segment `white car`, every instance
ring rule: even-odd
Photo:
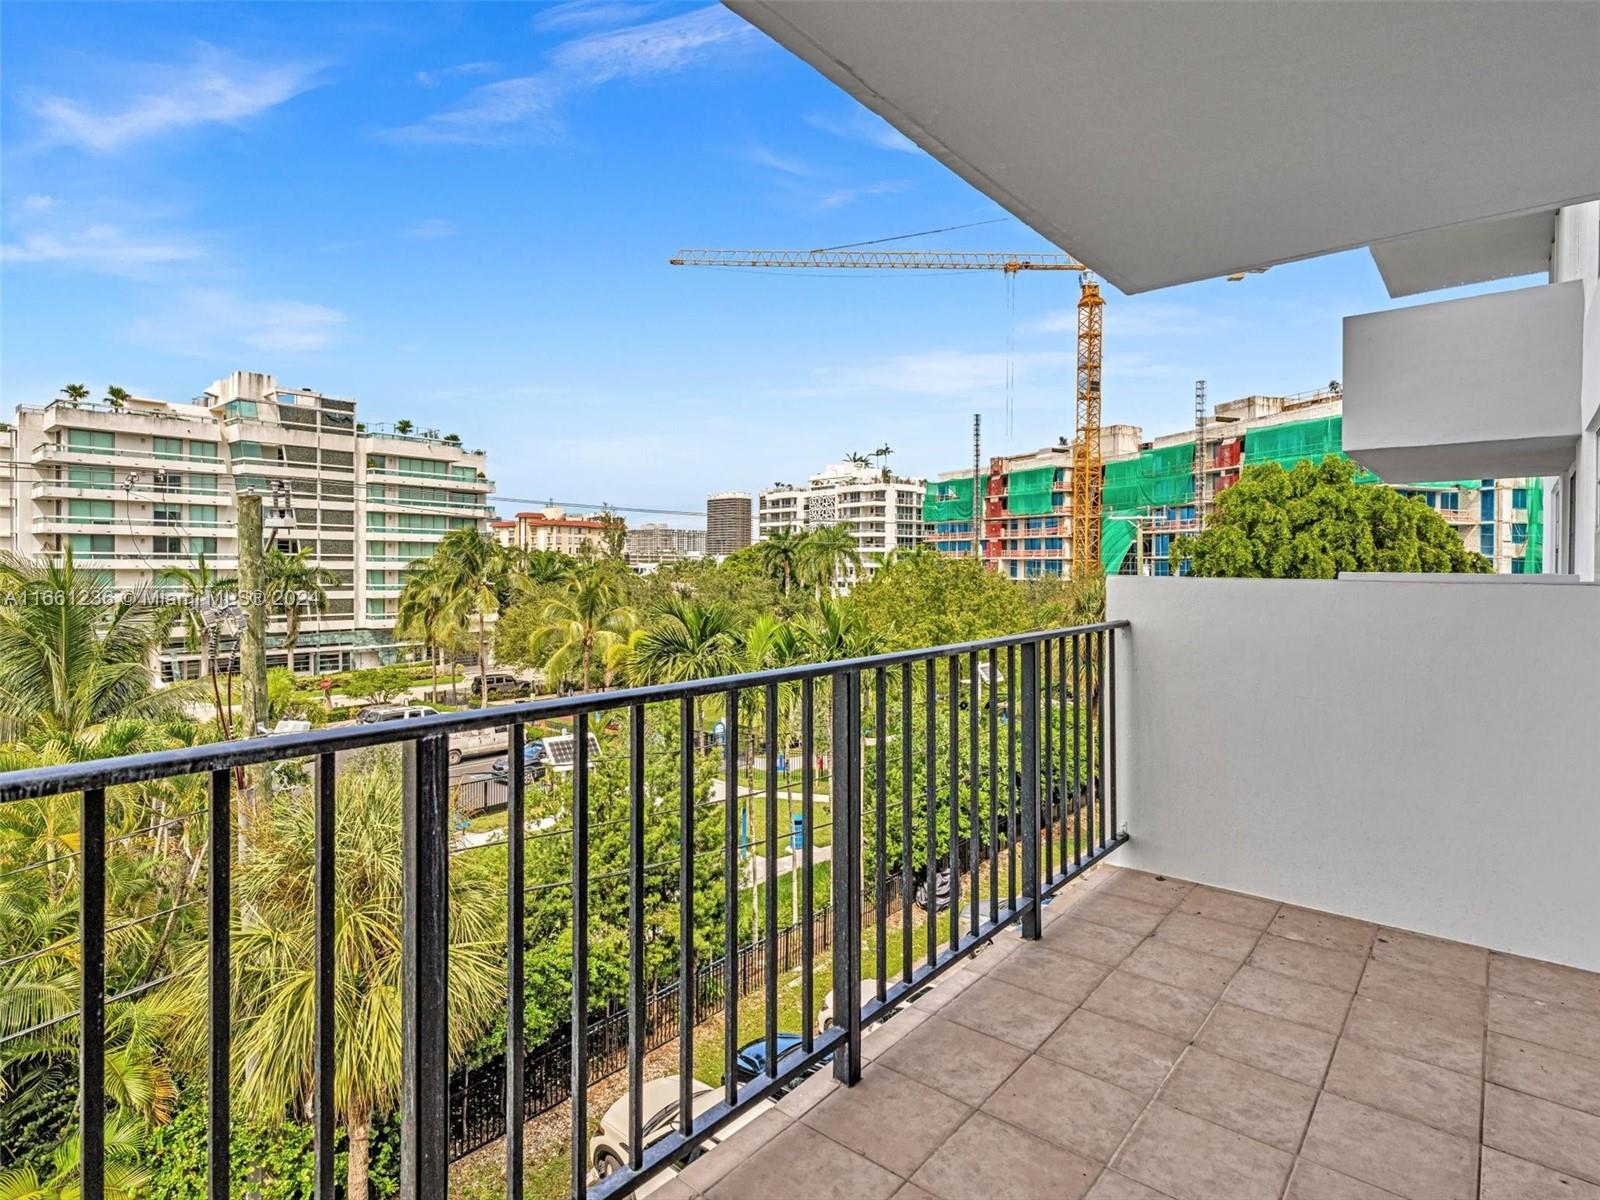
[[[629,1155],[629,1095],[625,1094],[602,1115],[599,1129],[590,1140],[589,1160],[596,1177],[602,1179],[626,1165]],[[673,1075],[647,1081],[642,1088],[642,1148],[647,1149],[662,1138],[679,1131],[679,1076]],[[688,1162],[725,1140],[776,1105],[770,1100],[762,1100],[720,1129],[689,1157]],[[715,1106],[722,1099],[722,1090],[695,1079],[692,1084],[692,1110],[697,1118]],[[634,1195],[645,1195],[677,1174],[669,1169]]]
[[[818,1033],[824,1033],[833,1023],[833,1012],[834,994],[831,988],[825,994],[818,1020]],[[897,1006],[897,1011],[914,1004],[935,987],[938,981],[920,985]],[[875,1000],[877,995],[876,979],[862,981],[860,997],[862,1007]],[[892,975],[887,981],[887,987],[892,987],[901,981],[898,975]]]

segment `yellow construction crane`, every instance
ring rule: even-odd
[[[942,270],[998,270],[1010,275],[1025,271],[1081,271],[1082,287],[1078,309],[1075,445],[1073,459],[1072,560],[1074,576],[1100,570],[1101,474],[1100,443],[1101,417],[1102,320],[1103,300],[1086,267],[1068,254],[1051,252],[1034,254],[989,252],[894,250],[762,250],[690,249],[669,258],[670,265],[755,268]]]

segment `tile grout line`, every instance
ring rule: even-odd
[[[1310,1124],[1323,1097],[1327,1092],[1326,1084],[1332,1065],[1348,1032],[1355,999],[1369,963],[1375,961],[1372,956],[1372,947],[1376,941],[1376,930],[1363,963],[1362,976],[1358,978],[1347,1002],[1345,1014],[1320,1080],[1316,1087],[1317,1092],[1312,1107],[1293,1154],[1296,1166],[1300,1160]],[[1286,1179],[1285,1190],[1286,1195],[1288,1183]],[[1291,1179],[1294,1170],[1291,1166]]]

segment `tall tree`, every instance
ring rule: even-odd
[[[335,573],[311,561],[312,546],[290,553],[273,546],[268,551],[266,564],[267,598],[270,606],[285,617],[284,649],[291,658],[298,641],[302,616],[307,610],[325,615],[329,607],[328,588],[339,584],[339,578]]]
[[[438,674],[440,653],[456,626],[451,594],[442,564],[431,558],[412,561],[406,568],[404,583],[398,600],[395,630],[396,636],[422,642],[429,656],[431,681],[430,696],[433,701],[438,701]]]
[[[349,1149],[345,1197],[366,1200],[372,1120],[399,1102],[401,1085],[402,779],[393,751],[367,755],[338,776],[334,839],[335,1067],[334,1100],[337,1119],[347,1127]],[[314,1095],[314,977],[317,937],[313,888],[316,836],[313,807],[288,791],[274,795],[269,819],[252,828],[251,855],[235,868],[237,927],[233,935],[234,1007],[234,1097],[243,1111],[267,1118],[306,1112]],[[491,880],[492,863],[460,860],[449,870],[449,936],[448,1043],[451,1056],[460,1056],[504,1002],[504,896]],[[164,1006],[173,1024],[182,1065],[199,1072],[207,1043],[206,963],[210,951],[203,941],[195,946]]]
[[[785,528],[769,534],[753,548],[763,569],[778,583],[781,593],[787,597],[806,561],[806,548],[808,535],[805,531]]]
[[[205,554],[200,553],[193,568],[170,567],[160,572],[157,578],[159,582],[176,584],[182,588],[185,599],[181,617],[184,627],[186,648],[192,653],[199,652],[201,673],[209,678],[217,720],[225,738],[231,736],[228,726],[228,714],[223,702],[217,675],[216,657],[212,652],[211,629],[206,620],[216,621],[216,607],[234,592],[237,585],[234,579],[220,577],[208,564]]]
[[[814,585],[819,599],[825,586],[829,594],[837,594],[839,582],[850,569],[860,570],[863,561],[849,524],[839,523],[812,531],[807,537],[803,549],[803,566]]]
[[[1194,575],[1260,578],[1333,578],[1341,572],[1482,573],[1492,570],[1489,560],[1465,547],[1460,535],[1422,500],[1404,496],[1387,487],[1357,484],[1355,462],[1329,455],[1319,465],[1303,460],[1289,472],[1275,462],[1245,468],[1238,483],[1222,492],[1206,528],[1199,535],[1175,539],[1173,558],[1187,560]]]
[[[124,600],[109,602],[98,599],[110,591],[102,573],[78,571],[69,547],[62,562],[36,564],[13,554],[0,553],[0,588],[8,592],[10,602],[0,606],[0,718],[45,737],[72,740],[117,717],[157,720],[178,712],[193,695],[193,689],[182,686],[155,691],[151,671],[176,616],[171,608]]]
[[[627,605],[618,576],[600,566],[588,566],[574,575],[559,594],[546,602],[540,613],[540,621],[530,636],[530,651],[543,666],[548,686],[555,687],[577,668],[580,691],[593,685],[593,665],[626,640],[638,622],[633,609]]]
[[[477,659],[482,705],[488,706],[488,620],[500,611],[500,593],[505,586],[506,558],[502,547],[478,528],[466,527],[451,531],[441,540],[434,556],[449,603],[449,609],[462,623],[474,625],[477,639]]]

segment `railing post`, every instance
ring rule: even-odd
[[[448,841],[446,813],[448,797],[447,736],[435,733],[403,744],[402,880],[403,884],[401,997],[402,1001],[401,1195],[404,1200],[432,1200],[447,1194],[447,1133]]]
[[[860,1079],[861,1022],[860,951],[861,929],[861,809],[859,754],[855,714],[859,698],[859,675],[853,671],[840,671],[831,677],[831,762],[830,791],[834,827],[832,870],[833,907],[834,1015],[847,1037],[834,1056],[834,1077],[848,1087]]]
[[[1022,866],[1023,898],[1026,906],[1022,916],[1022,935],[1024,939],[1037,940],[1041,933],[1039,864],[1040,846],[1039,777],[1039,643],[1030,640],[1021,646],[1021,703],[1020,707],[1021,751],[1021,813],[1023,861]]]

